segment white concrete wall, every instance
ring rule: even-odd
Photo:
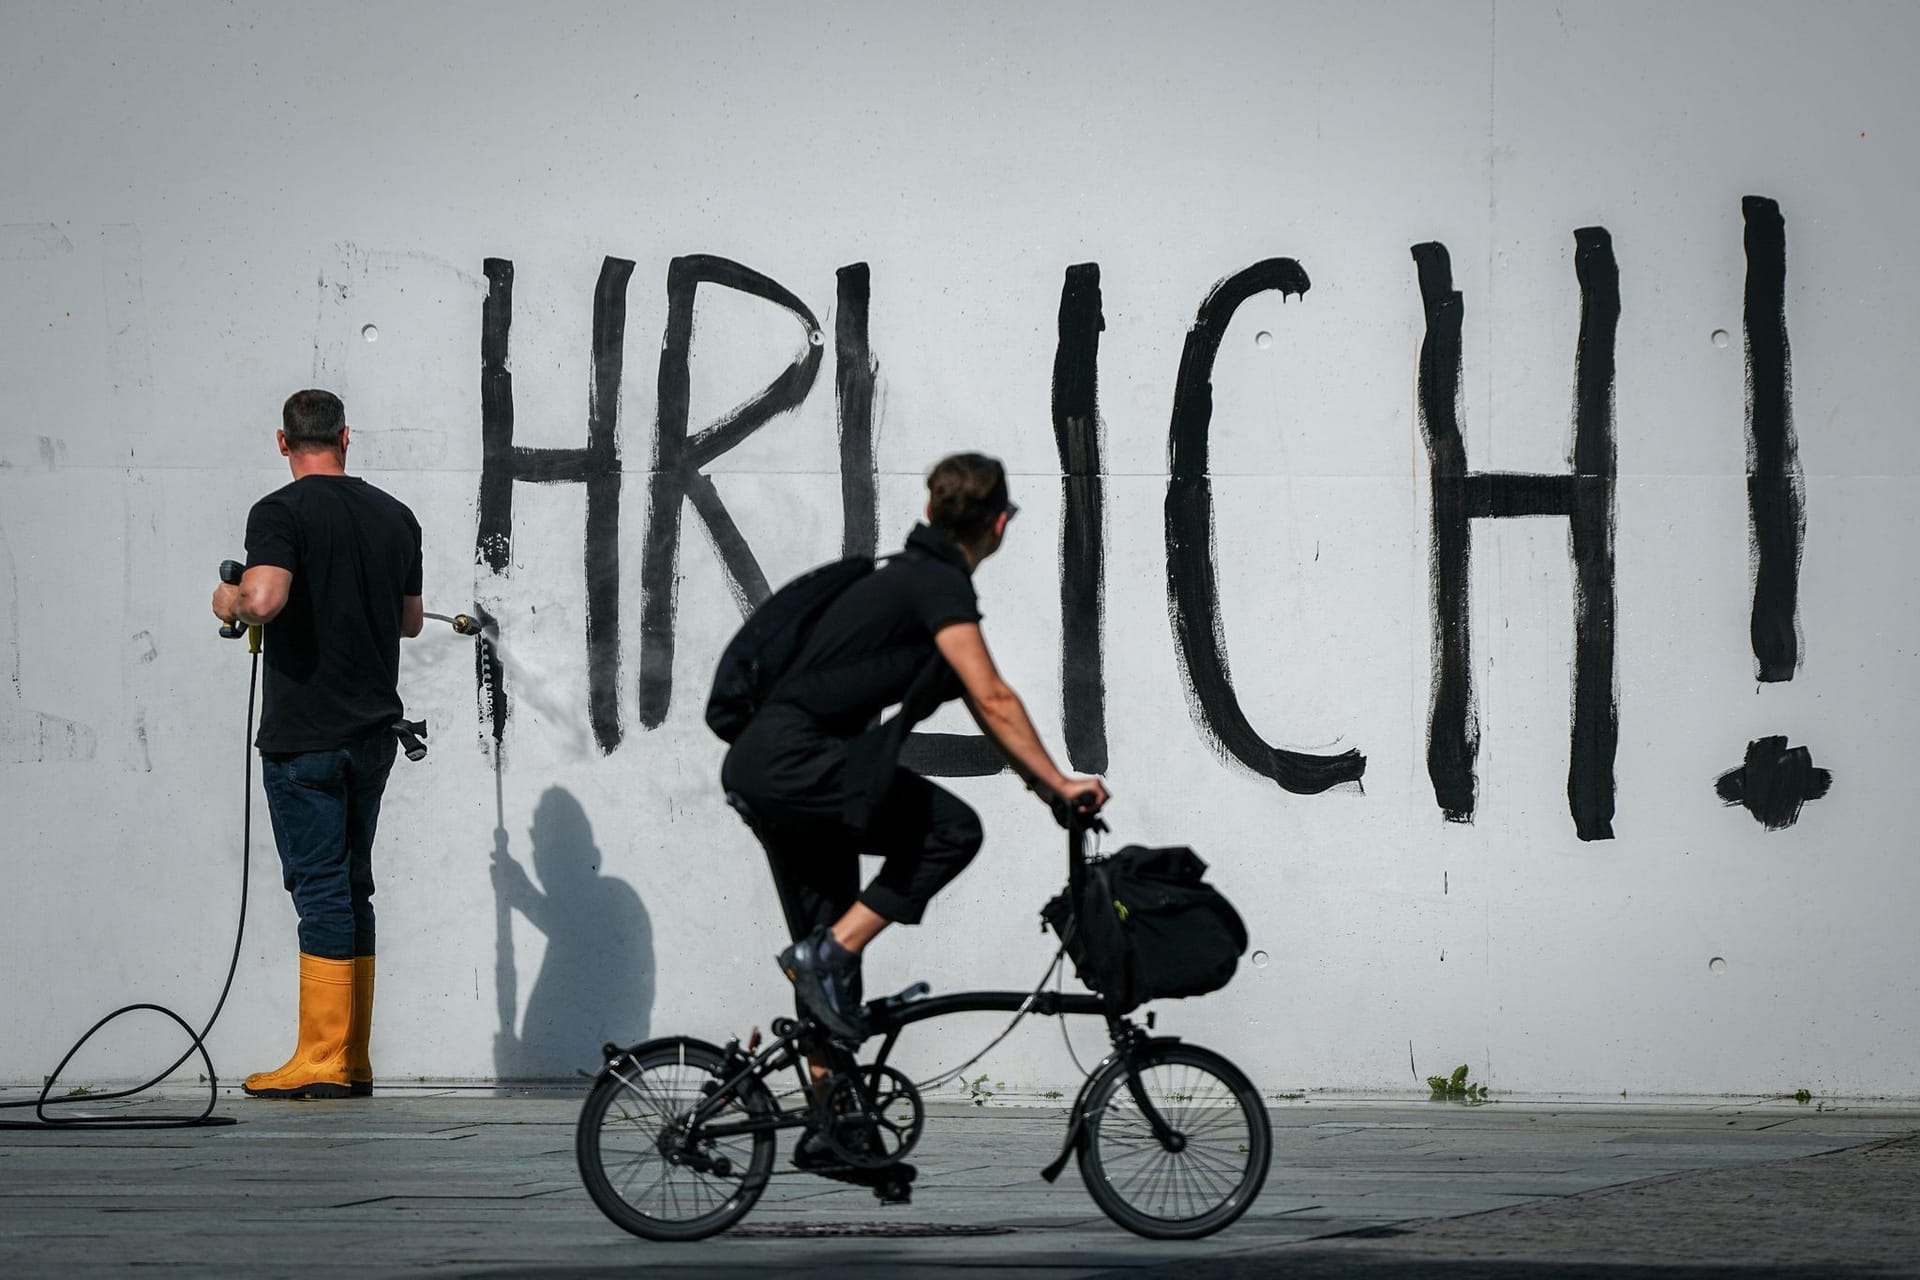
[[[1266,960],[1213,998],[1161,1007],[1161,1026],[1239,1058],[1265,1087],[1399,1087],[1463,1061],[1498,1090],[1919,1093],[1911,780],[1916,691],[1915,149],[1920,110],[1905,70],[1920,14],[1905,4],[851,5],[326,5],[6,5],[0,66],[0,794],[2,1081],[36,1081],[95,1016],[127,1000],[161,1000],[202,1021],[224,975],[238,902],[244,658],[206,615],[215,562],[239,551],[246,505],[286,477],[270,440],[281,398],[307,384],[338,390],[356,430],[355,467],[411,504],[427,530],[427,607],[496,611],[512,663],[502,794],[510,854],[536,873],[535,806],[560,787],[588,822],[545,829],[551,861],[585,848],[643,907],[587,881],[553,936],[510,917],[513,1027],[500,1036],[501,914],[488,870],[496,796],[469,645],[438,626],[405,650],[404,696],[433,726],[433,755],[393,777],[378,850],[383,975],[374,1053],[383,1074],[486,1078],[507,1062],[565,1075],[602,1040],[681,1030],[723,1040],[782,1009],[777,907],[759,852],[717,794],[720,747],[699,722],[707,673],[739,615],[693,512],[683,521],[672,711],[658,729],[640,723],[641,572],[669,262],[714,253],[770,275],[821,318],[827,353],[807,400],[712,466],[720,494],[774,582],[840,550],[833,345],[836,268],[871,264],[881,543],[894,546],[915,515],[925,465],[960,446],[1004,456],[1024,513],[979,582],[989,642],[1053,742],[1060,741],[1059,474],[1048,403],[1064,269],[1098,262],[1104,299],[1099,380],[1108,501],[1105,666],[1116,838],[1196,846],[1240,907]],[[1465,308],[1461,421],[1474,470],[1566,471],[1579,305],[1573,231],[1606,227],[1619,260],[1615,838],[1580,840],[1566,801],[1573,584],[1565,519],[1474,521],[1470,611],[1480,744],[1475,821],[1444,822],[1428,778],[1430,476],[1415,388],[1424,317],[1410,246],[1444,241]],[[1220,279],[1272,256],[1297,258],[1313,281],[1305,299],[1252,298],[1224,337],[1211,435],[1220,612],[1240,705],[1270,744],[1366,753],[1365,785],[1302,797],[1220,757],[1190,716],[1168,615],[1163,509],[1175,371],[1198,306]],[[581,485],[515,485],[511,568],[475,565],[484,260],[515,265],[511,363],[519,445],[584,444],[593,288],[605,256],[631,260],[619,412],[619,747],[600,752],[587,721]],[[1798,600],[1803,662],[1791,682],[1754,681],[1744,422],[1742,197],[1772,197],[1785,213],[1792,390],[1807,521]],[[1023,986],[1048,962],[1035,911],[1062,879],[1059,838],[1007,775],[952,783],[986,818],[988,848],[922,927],[883,940],[869,985]],[[251,906],[235,992],[210,1042],[223,1077],[277,1064],[291,1042],[294,923],[256,803]],[[691,371],[696,429],[754,394],[801,349],[799,327],[769,304],[703,287]],[[1833,789],[1776,832],[1715,796],[1714,780],[1769,734],[1809,748]],[[1019,1033],[982,1066],[1011,1089],[1072,1086],[1058,1032],[1044,1024]],[[120,1079],[171,1060],[178,1032],[135,1020],[71,1072]],[[978,1015],[906,1046],[916,1071],[955,1061],[998,1024]]]

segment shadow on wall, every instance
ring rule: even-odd
[[[497,833],[492,872],[496,898],[497,946],[496,976],[500,1024],[495,1041],[495,1072],[500,1080],[572,1079],[578,1069],[596,1070],[603,1042],[633,1043],[647,1038],[654,995],[655,971],[650,918],[637,892],[623,881],[599,873],[602,858],[583,807],[567,790],[552,786],[540,797],[530,828],[531,860],[538,887],[506,850],[503,833]],[[515,1022],[518,983],[510,924],[516,910],[547,937],[544,962],[528,994],[517,1034]]]

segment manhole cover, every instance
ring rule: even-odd
[[[786,1238],[917,1237],[979,1236],[1010,1234],[1014,1228],[1003,1226],[965,1224],[912,1223],[859,1223],[797,1222],[793,1223],[742,1225],[727,1232],[730,1237]]]

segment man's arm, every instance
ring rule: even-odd
[[[1019,697],[997,672],[977,622],[955,622],[940,629],[935,636],[936,646],[963,684],[969,709],[984,732],[991,738],[1030,787],[1068,800],[1086,791],[1096,796],[1096,809],[1109,798],[1101,779],[1066,775],[1056,766],[1041,741]]]
[[[414,638],[420,635],[424,626],[424,617],[423,598],[418,595],[403,596],[403,615],[401,623],[401,635],[405,638]]]
[[[237,585],[223,583],[213,592],[212,611],[223,621],[259,625],[270,623],[284,608],[289,597],[292,575],[289,570],[271,565],[257,565],[246,570]]]

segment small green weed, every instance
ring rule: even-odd
[[[1458,1101],[1477,1104],[1487,1099],[1488,1087],[1484,1084],[1473,1084],[1468,1081],[1469,1069],[1466,1064],[1461,1064],[1448,1076],[1432,1076],[1425,1078],[1431,1090],[1430,1101]]]
[[[958,1080],[958,1087],[965,1091],[969,1099],[976,1107],[984,1107],[995,1095],[997,1090],[1004,1089],[1004,1083],[996,1081],[991,1089],[987,1085],[988,1073],[983,1073],[977,1077],[970,1079],[963,1076]]]
[[[90,1096],[93,1091],[89,1088],[85,1086],[76,1086],[67,1091],[65,1096],[70,1097],[81,1097]]]

